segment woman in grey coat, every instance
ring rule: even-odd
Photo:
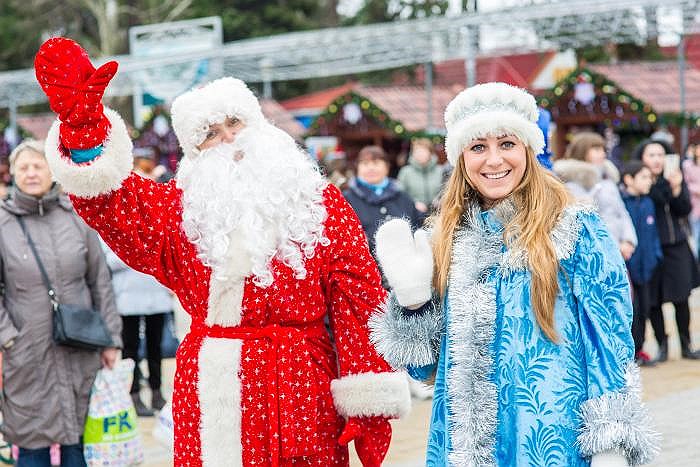
[[[0,309],[0,344],[2,348],[4,395],[1,405],[3,420],[1,431],[8,442],[19,446],[18,467],[50,466],[49,447],[55,443],[61,444],[61,466],[85,466],[81,440],[87,413],[90,389],[100,366],[113,367],[121,344],[121,321],[116,309],[109,273],[97,235],[75,214],[68,199],[52,181],[41,145],[35,141],[27,141],[16,148],[10,156],[10,169],[15,181],[10,198],[0,204],[0,278],[2,283]],[[38,265],[18,221],[17,216],[22,217],[60,302],[99,310],[110,332],[115,347],[96,351],[81,350],[54,344],[52,337],[52,309]]]

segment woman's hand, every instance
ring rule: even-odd
[[[417,200],[414,204],[416,209],[421,212],[425,213],[428,211],[428,207],[425,203],[418,201]]]
[[[620,244],[620,249],[622,256],[625,261],[629,260],[633,254],[635,250],[635,246],[631,243],[628,241],[622,241]]]
[[[676,170],[671,173],[666,177],[672,190],[672,194],[674,198],[679,196],[681,192],[683,179],[683,175],[680,170]]]
[[[402,307],[418,308],[430,299],[432,291],[433,259],[429,235],[426,231],[420,229],[412,235],[410,223],[403,219],[392,219],[381,226],[376,233],[376,252],[382,270],[392,288],[398,302]]]
[[[104,348],[101,353],[101,363],[103,368],[113,369],[118,357],[119,349],[115,348]]]

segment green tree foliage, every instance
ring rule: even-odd
[[[210,0],[194,0],[191,6],[183,13],[183,18],[193,18],[216,15],[221,16],[223,25],[224,41],[231,41],[280,33],[317,28],[321,26],[320,15],[321,3],[315,0],[240,0],[232,1]]]
[[[43,36],[53,32],[58,33],[64,33],[67,29],[72,29],[82,21],[77,11],[72,9],[63,2],[53,2],[42,5],[35,5],[44,2],[38,1],[28,2],[24,0],[1,0],[0,5],[0,55],[0,70],[9,70],[28,67],[32,66],[35,53],[42,41]]]
[[[21,18],[13,2],[0,2],[0,41],[3,45],[0,49],[0,70],[6,70],[24,67],[27,63],[27,57],[31,56],[33,51],[37,49],[40,42],[40,30],[30,27],[33,25],[27,19]],[[19,36],[23,36],[22,40],[18,40]]]

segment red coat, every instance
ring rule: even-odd
[[[306,261],[307,277],[299,281],[290,268],[275,260],[272,265],[275,280],[269,288],[259,288],[248,277],[240,288],[210,287],[211,270],[198,259],[196,249],[182,230],[182,194],[173,181],[162,185],[125,172],[126,164],[118,151],[119,142],[109,141],[99,159],[87,165],[75,165],[62,154],[54,127],[55,154],[46,150],[54,173],[67,191],[81,194],[72,198],[76,209],[118,255],[133,268],[152,275],[176,293],[186,311],[192,316],[192,328],[178,349],[173,401],[175,429],[175,465],[199,466],[262,465],[348,466],[348,450],[336,443],[347,416],[381,416],[393,418],[406,412],[410,403],[403,375],[395,373],[376,353],[368,338],[367,319],[386,299],[380,277],[356,215],[336,188],[329,184],[323,193],[327,216],[324,232],[331,244],[318,247],[314,257]],[[207,326],[204,321],[211,313],[239,320],[238,326]],[[53,147],[50,133],[47,148]],[[109,113],[114,128],[115,116]]]

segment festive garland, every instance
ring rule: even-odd
[[[429,132],[425,130],[409,131],[406,129],[402,122],[394,119],[387,113],[369,99],[353,91],[351,91],[337,98],[322,111],[312,122],[309,127],[308,134],[315,134],[322,126],[336,118],[338,113],[342,111],[344,106],[351,103],[358,105],[362,112],[362,115],[374,121],[382,127],[390,130],[393,134],[402,139],[408,139],[420,137],[430,138],[434,143],[438,144],[443,142],[444,136],[433,132]]]
[[[621,128],[645,125],[661,125],[682,126],[683,124],[700,125],[700,114],[690,113],[683,115],[679,113],[666,113],[660,114],[654,111],[651,105],[637,98],[624,90],[616,83],[601,74],[590,70],[584,67],[576,69],[560,81],[550,90],[537,98],[539,105],[551,111],[562,98],[572,92],[576,84],[583,82],[592,83],[596,92],[596,98],[605,97],[612,116],[603,120],[606,124]],[[613,108],[618,106],[627,106],[634,113],[630,118],[629,113],[620,116]]]

